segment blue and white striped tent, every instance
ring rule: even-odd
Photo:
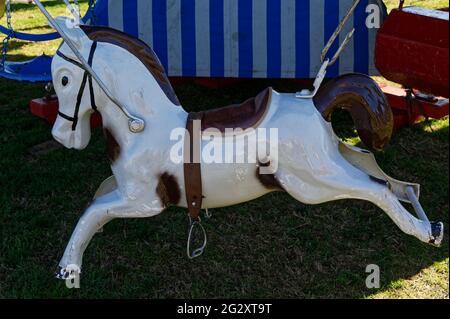
[[[352,4],[354,0],[97,0],[95,24],[108,26],[139,37],[153,48],[170,76],[199,77],[285,78],[310,78],[315,76],[320,66],[320,52],[331,35]],[[340,36],[340,42],[352,27],[356,27],[354,37],[337,62],[329,69],[328,76],[332,77],[349,72],[358,72],[372,75],[377,74],[374,64],[374,47],[377,28],[366,28],[367,8],[370,3],[378,6],[382,21],[386,13],[382,0],[362,0]],[[337,40],[328,54],[333,55],[338,46]]]

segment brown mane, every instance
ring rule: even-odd
[[[181,105],[172,87],[163,67],[154,51],[145,43],[139,39],[117,30],[111,28],[105,27],[82,25],[81,28],[92,41],[103,42],[119,46],[132,54],[140,60],[154,77],[163,91],[172,103],[176,105]]]

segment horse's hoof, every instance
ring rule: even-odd
[[[55,272],[55,276],[57,279],[68,280],[73,279],[78,276],[81,272],[79,267],[75,265],[70,265],[66,267],[64,267],[58,266],[58,270]]]
[[[63,267],[59,266],[56,272],[55,273],[55,277],[58,279],[65,280],[69,277],[69,273]]]
[[[444,231],[444,226],[442,222],[431,222],[431,232],[432,238],[429,243],[437,247],[440,247],[441,244],[443,239]]]

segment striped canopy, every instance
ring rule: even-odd
[[[170,76],[199,77],[279,78],[311,78],[315,76],[320,66],[320,53],[331,35],[352,4],[354,0],[97,0],[95,24],[109,26],[140,38],[153,48]],[[353,26],[355,30],[354,37],[337,62],[329,69],[328,76],[332,77],[351,72],[358,72],[371,75],[378,74],[374,65],[374,46],[377,29],[365,26],[368,15],[366,10],[370,4],[378,6],[382,21],[386,14],[385,8],[381,0],[361,0],[355,12],[340,35],[340,42]],[[337,40],[329,52],[330,56],[334,54],[338,46]]]

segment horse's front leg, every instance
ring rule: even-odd
[[[59,264],[59,268],[56,277],[64,279],[71,278],[77,274],[81,269],[83,253],[95,233],[101,229],[104,225],[113,219],[118,218],[131,218],[148,217],[156,215],[162,212],[164,208],[158,199],[155,192],[153,200],[146,200],[145,202],[131,201],[124,197],[117,190],[97,198],[87,209],[78,222],[76,227],[65,250],[64,254]]]

